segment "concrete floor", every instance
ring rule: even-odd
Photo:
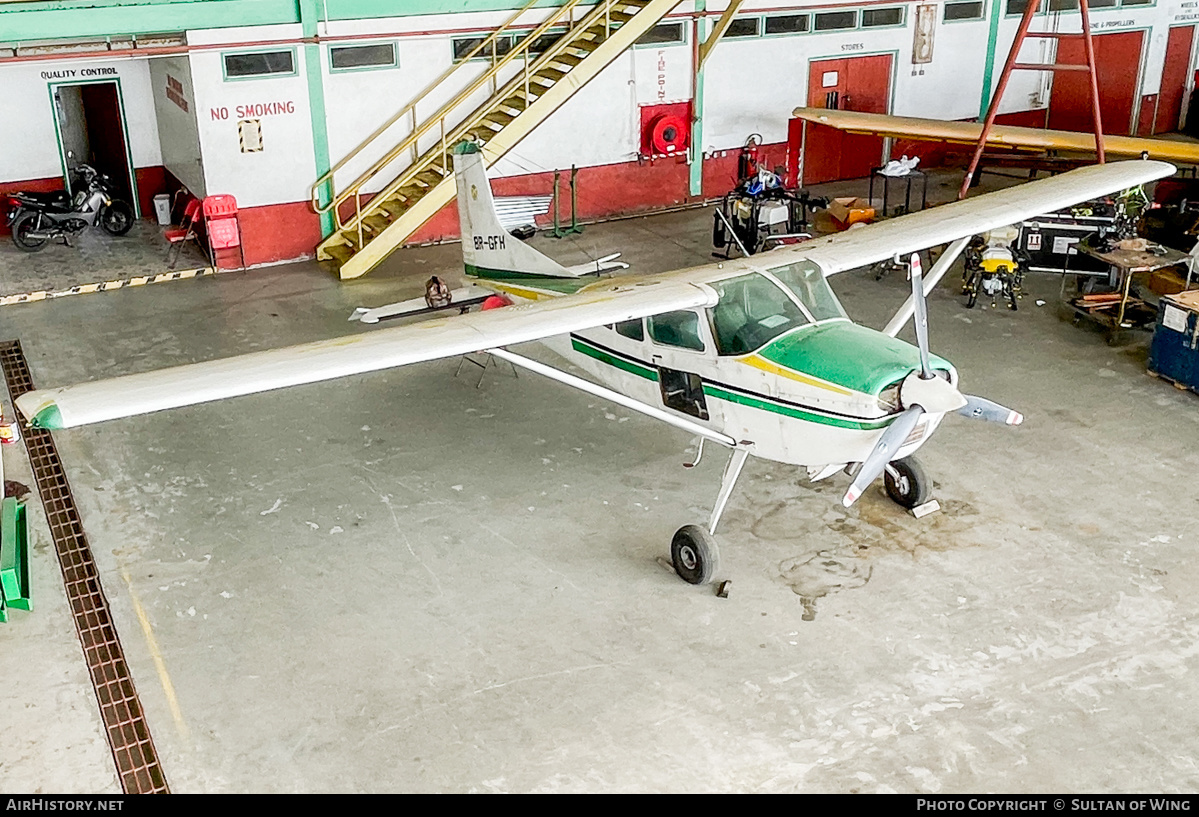
[[[932,347],[960,367],[964,389],[1010,404],[1028,416],[1019,430],[949,418],[921,454],[945,513],[915,521],[873,488],[849,511],[840,506],[844,475],[811,488],[793,469],[751,459],[722,523],[723,574],[734,579],[729,599],[683,583],[659,564],[677,526],[706,519],[725,459],[712,450],[696,470],[683,470],[692,440],[684,433],[530,374],[491,370],[476,389],[477,369],[455,378],[456,359],[56,434],[167,777],[175,792],[443,791],[1186,792],[1198,789],[1199,568],[1192,556],[1199,539],[1199,399],[1145,375],[1146,335],[1122,349],[1058,316],[1056,278],[1034,277],[1020,311],[964,309],[951,278],[931,298]],[[19,337],[41,388],[365,330],[345,320],[352,308],[415,295],[428,274],[459,269],[457,246],[407,250],[376,276],[342,285],[310,263],[3,309],[1,339]],[[34,506],[34,613],[12,615],[3,639],[0,788],[10,791],[118,791],[44,521]],[[571,242],[535,241],[567,261],[619,247],[638,272],[707,261],[710,215],[693,211],[593,226]],[[906,281],[852,272],[833,281],[851,316],[880,327],[906,295]]]

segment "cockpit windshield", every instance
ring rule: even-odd
[[[809,319],[790,297],[770,278],[755,273],[713,283],[720,299],[711,311],[713,330],[719,353],[723,355],[736,355],[745,354],[759,348],[774,338],[794,327],[809,323]]]
[[[833,293],[820,269],[814,263],[801,261],[793,264],[767,270],[789,289],[817,322],[834,318],[847,318],[846,314]]]

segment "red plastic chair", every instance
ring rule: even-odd
[[[246,266],[238,216],[238,207],[234,196],[225,194],[207,196],[203,201],[202,208],[210,255],[214,266],[218,265],[217,259],[219,250],[237,249],[241,262],[240,269]]]
[[[167,255],[168,268],[173,269],[178,262],[184,243],[189,240],[194,240],[199,248],[201,246],[196,228],[197,219],[201,211],[201,204],[198,199],[190,198],[185,206],[180,226],[165,229],[163,235],[170,245]]]

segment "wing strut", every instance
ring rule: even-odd
[[[700,436],[730,447],[737,447],[737,441],[732,437],[708,428],[700,424],[671,414],[662,409],[646,404],[615,391],[514,353],[505,349],[490,348],[486,352],[511,363],[601,398],[606,399],[628,408]]]
[[[973,236],[966,236],[951,243],[925,276],[923,282],[923,292],[926,297],[932,290],[964,250]],[[915,312],[915,297],[912,293],[882,332],[895,338]]]

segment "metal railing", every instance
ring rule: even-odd
[[[493,99],[500,94],[497,79],[500,72],[520,57],[523,67],[518,79],[524,91],[525,107],[529,105],[529,84],[532,77],[578,39],[573,36],[577,31],[586,31],[602,18],[604,38],[612,31],[611,11],[613,6],[621,4],[622,0],[605,0],[578,21],[573,20],[573,10],[585,0],[571,0],[555,10],[541,23],[518,42],[501,58],[495,45],[500,36],[511,31],[511,24],[538,0],[532,0],[491,35],[464,56],[451,68],[311,186],[311,204],[317,213],[332,212],[339,232],[351,225],[357,225],[357,247],[363,247],[362,222],[362,188],[405,151],[412,151],[412,163],[374,197],[385,201],[427,168],[419,163],[418,140],[435,129],[439,130],[439,140],[443,157],[467,130],[475,126],[489,113],[493,113],[493,106],[484,106],[482,116],[466,119],[455,127],[447,124],[448,117],[479,89],[491,82]],[[408,136],[381,157],[340,193],[333,192],[327,204],[319,204],[320,188],[327,182],[333,182],[333,175],[404,116],[412,116],[413,127]],[[423,123],[418,125],[415,110],[417,104],[470,60],[489,47],[492,63],[489,69],[443,105]],[[549,29],[562,24],[563,16],[568,16],[567,31],[539,54],[533,55],[530,50]],[[352,197],[355,203],[353,214],[343,220],[339,206]],[[503,86],[505,98],[514,89],[512,80]]]

